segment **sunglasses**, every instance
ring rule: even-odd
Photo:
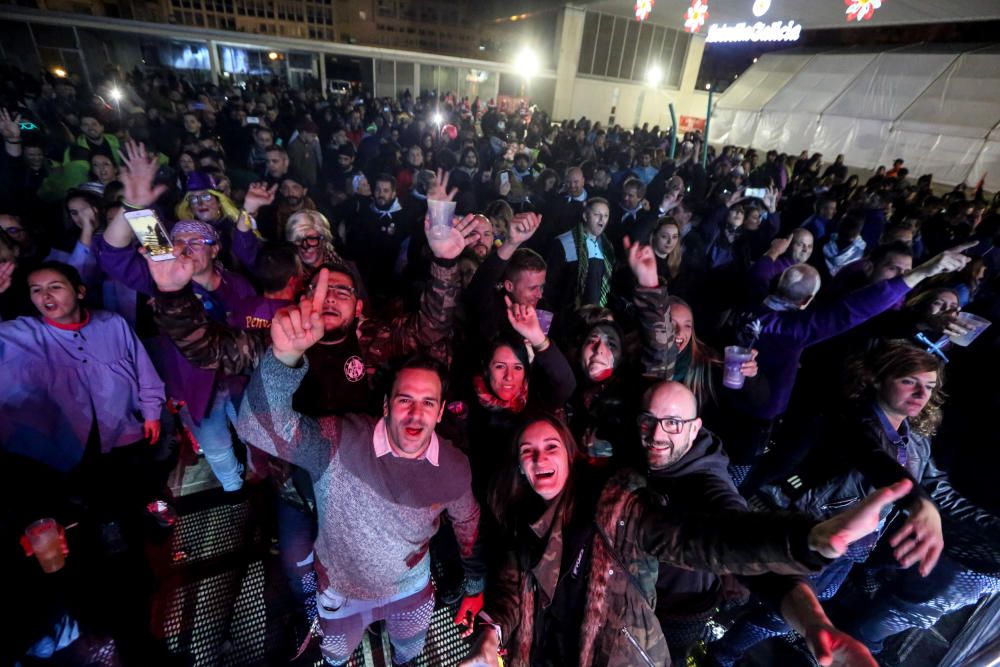
[[[301,248],[312,248],[317,247],[321,244],[324,239],[320,236],[308,236],[302,238],[295,242],[296,245]]]

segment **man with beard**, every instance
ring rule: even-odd
[[[360,173],[355,165],[356,155],[356,150],[353,144],[347,142],[339,145],[335,150],[336,161],[331,168],[330,185],[335,192],[348,196],[351,191],[351,182],[354,176]]]
[[[450,343],[459,288],[456,257],[477,239],[473,221],[470,217],[458,225],[449,239],[431,240],[430,247],[434,257],[430,281],[423,294],[419,312],[382,322],[373,318],[361,319],[362,307],[350,269],[341,265],[330,265],[316,274],[308,290],[314,309],[321,313],[322,336],[309,346],[305,354],[309,365],[295,394],[293,409],[307,415],[344,415],[369,411],[373,392],[369,381],[378,365],[419,351],[447,364],[450,357]],[[199,303],[189,289],[190,266],[183,261],[150,262],[150,269],[160,291],[155,303],[158,324],[163,332],[175,341],[189,360],[202,367],[231,374],[251,371],[266,356],[275,361],[270,351],[268,331],[242,331],[219,325],[202,316]],[[462,541],[463,554],[468,552],[469,528],[476,530],[475,521],[454,529]],[[433,421],[420,427],[419,439],[429,442],[433,435]],[[476,573],[470,570],[465,592],[477,593]],[[419,589],[417,602],[426,603],[426,589]],[[411,428],[415,418],[403,417],[409,423],[394,430]],[[348,420],[372,420],[357,413]],[[423,555],[411,567],[424,567]],[[398,651],[410,651],[393,639]],[[400,438],[408,443],[413,440],[408,433]],[[467,606],[459,614],[464,618]]]
[[[346,248],[347,255],[357,263],[366,286],[373,296],[384,297],[396,291],[393,278],[396,274],[396,266],[402,244],[407,237],[416,232],[412,211],[403,207],[397,197],[395,178],[386,174],[376,177],[373,190],[373,198],[369,206],[360,209],[357,219],[348,223]],[[448,186],[445,179],[443,187]]]
[[[743,512],[747,510],[746,502],[736,489],[727,470],[729,460],[718,437],[702,427],[694,394],[682,383],[670,381],[656,384],[645,393],[638,419],[639,433],[645,454],[647,487],[664,507],[683,513]],[[738,583],[728,575],[722,577],[708,572],[660,564],[656,584],[656,614],[667,640],[673,665],[683,664],[692,645],[703,636],[705,626],[725,596],[745,594]],[[747,580],[755,590],[779,602],[784,619],[801,634],[816,657],[832,654],[864,654],[856,641],[834,627],[809,586],[803,578],[777,575],[765,575]]]
[[[462,283],[463,287],[467,287],[478,269],[494,249],[494,232],[492,222],[485,215],[477,214],[474,218],[476,231],[478,235],[476,241],[462,255],[459,262]]]
[[[97,115],[90,113],[83,113],[80,118],[80,134],[76,141],[76,145],[87,150],[89,155],[102,154],[111,157],[117,166],[121,164],[120,147],[118,138],[114,135],[104,133],[105,127]],[[69,148],[67,148],[63,162],[67,163],[71,161]]]
[[[445,367],[429,358],[415,357],[402,364],[384,401],[381,419],[361,414],[313,419],[293,409],[292,396],[309,369],[303,354],[325,337],[329,293],[327,272],[320,273],[313,298],[278,315],[271,329],[272,345],[252,378],[241,412],[238,432],[255,446],[310,471],[317,493],[318,531],[313,550],[320,648],[328,664],[346,664],[370,623],[385,619],[395,664],[404,664],[421,654],[435,604],[430,577],[429,546],[444,514],[450,519],[464,565],[466,598],[459,613],[476,615],[482,607],[485,567],[477,553],[479,508],[472,494],[469,462],[452,444],[437,437],[433,430],[444,414]],[[456,251],[465,244],[458,238]]]
[[[259,212],[249,211],[255,216],[258,229],[265,238],[276,241],[282,241],[286,239],[286,227],[289,219],[293,214],[303,210],[317,210],[316,205],[308,195],[309,191],[305,184],[305,180],[300,176],[296,170],[290,170],[281,178],[277,192],[277,201],[260,207]],[[243,232],[243,223],[240,228]]]

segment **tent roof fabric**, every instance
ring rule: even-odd
[[[759,58],[758,62],[735,81],[720,98],[719,103],[720,108],[751,110],[758,110],[770,101],[774,94],[783,88],[799,69],[805,65],[814,56],[806,54],[765,54]]]
[[[1000,45],[917,45],[877,52],[854,49],[808,54],[796,50],[765,54],[719,97],[713,117],[711,141],[745,139],[745,143],[797,153],[804,149],[844,153],[849,166],[871,169],[890,152],[904,158],[915,169],[934,170],[935,178],[945,183],[974,182],[985,174],[989,190],[1000,190],[1000,173],[996,173],[997,143],[1000,139]],[[754,118],[753,129],[727,127],[738,119]]]

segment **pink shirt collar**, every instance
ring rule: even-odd
[[[391,449],[386,431],[385,418],[380,418],[376,425],[373,436],[373,444],[376,457],[379,458],[387,454],[397,456]],[[427,461],[436,467],[439,467],[439,440],[436,432],[431,435],[431,441],[429,446],[421,458]]]

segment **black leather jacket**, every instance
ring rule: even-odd
[[[908,477],[915,483],[912,495],[896,504],[902,509],[912,498],[921,497],[933,500],[941,513],[945,538],[945,553],[974,570],[990,574],[1000,570],[1000,519],[970,501],[952,486],[946,473],[937,467],[932,457],[929,438],[912,431],[909,436],[905,468],[897,462],[895,445],[883,427],[873,405],[860,403],[830,425],[822,445],[807,458],[801,473],[776,484],[765,485],[750,505],[755,508],[761,500],[765,506],[799,510],[818,518],[827,518],[856,504],[876,489]]]

